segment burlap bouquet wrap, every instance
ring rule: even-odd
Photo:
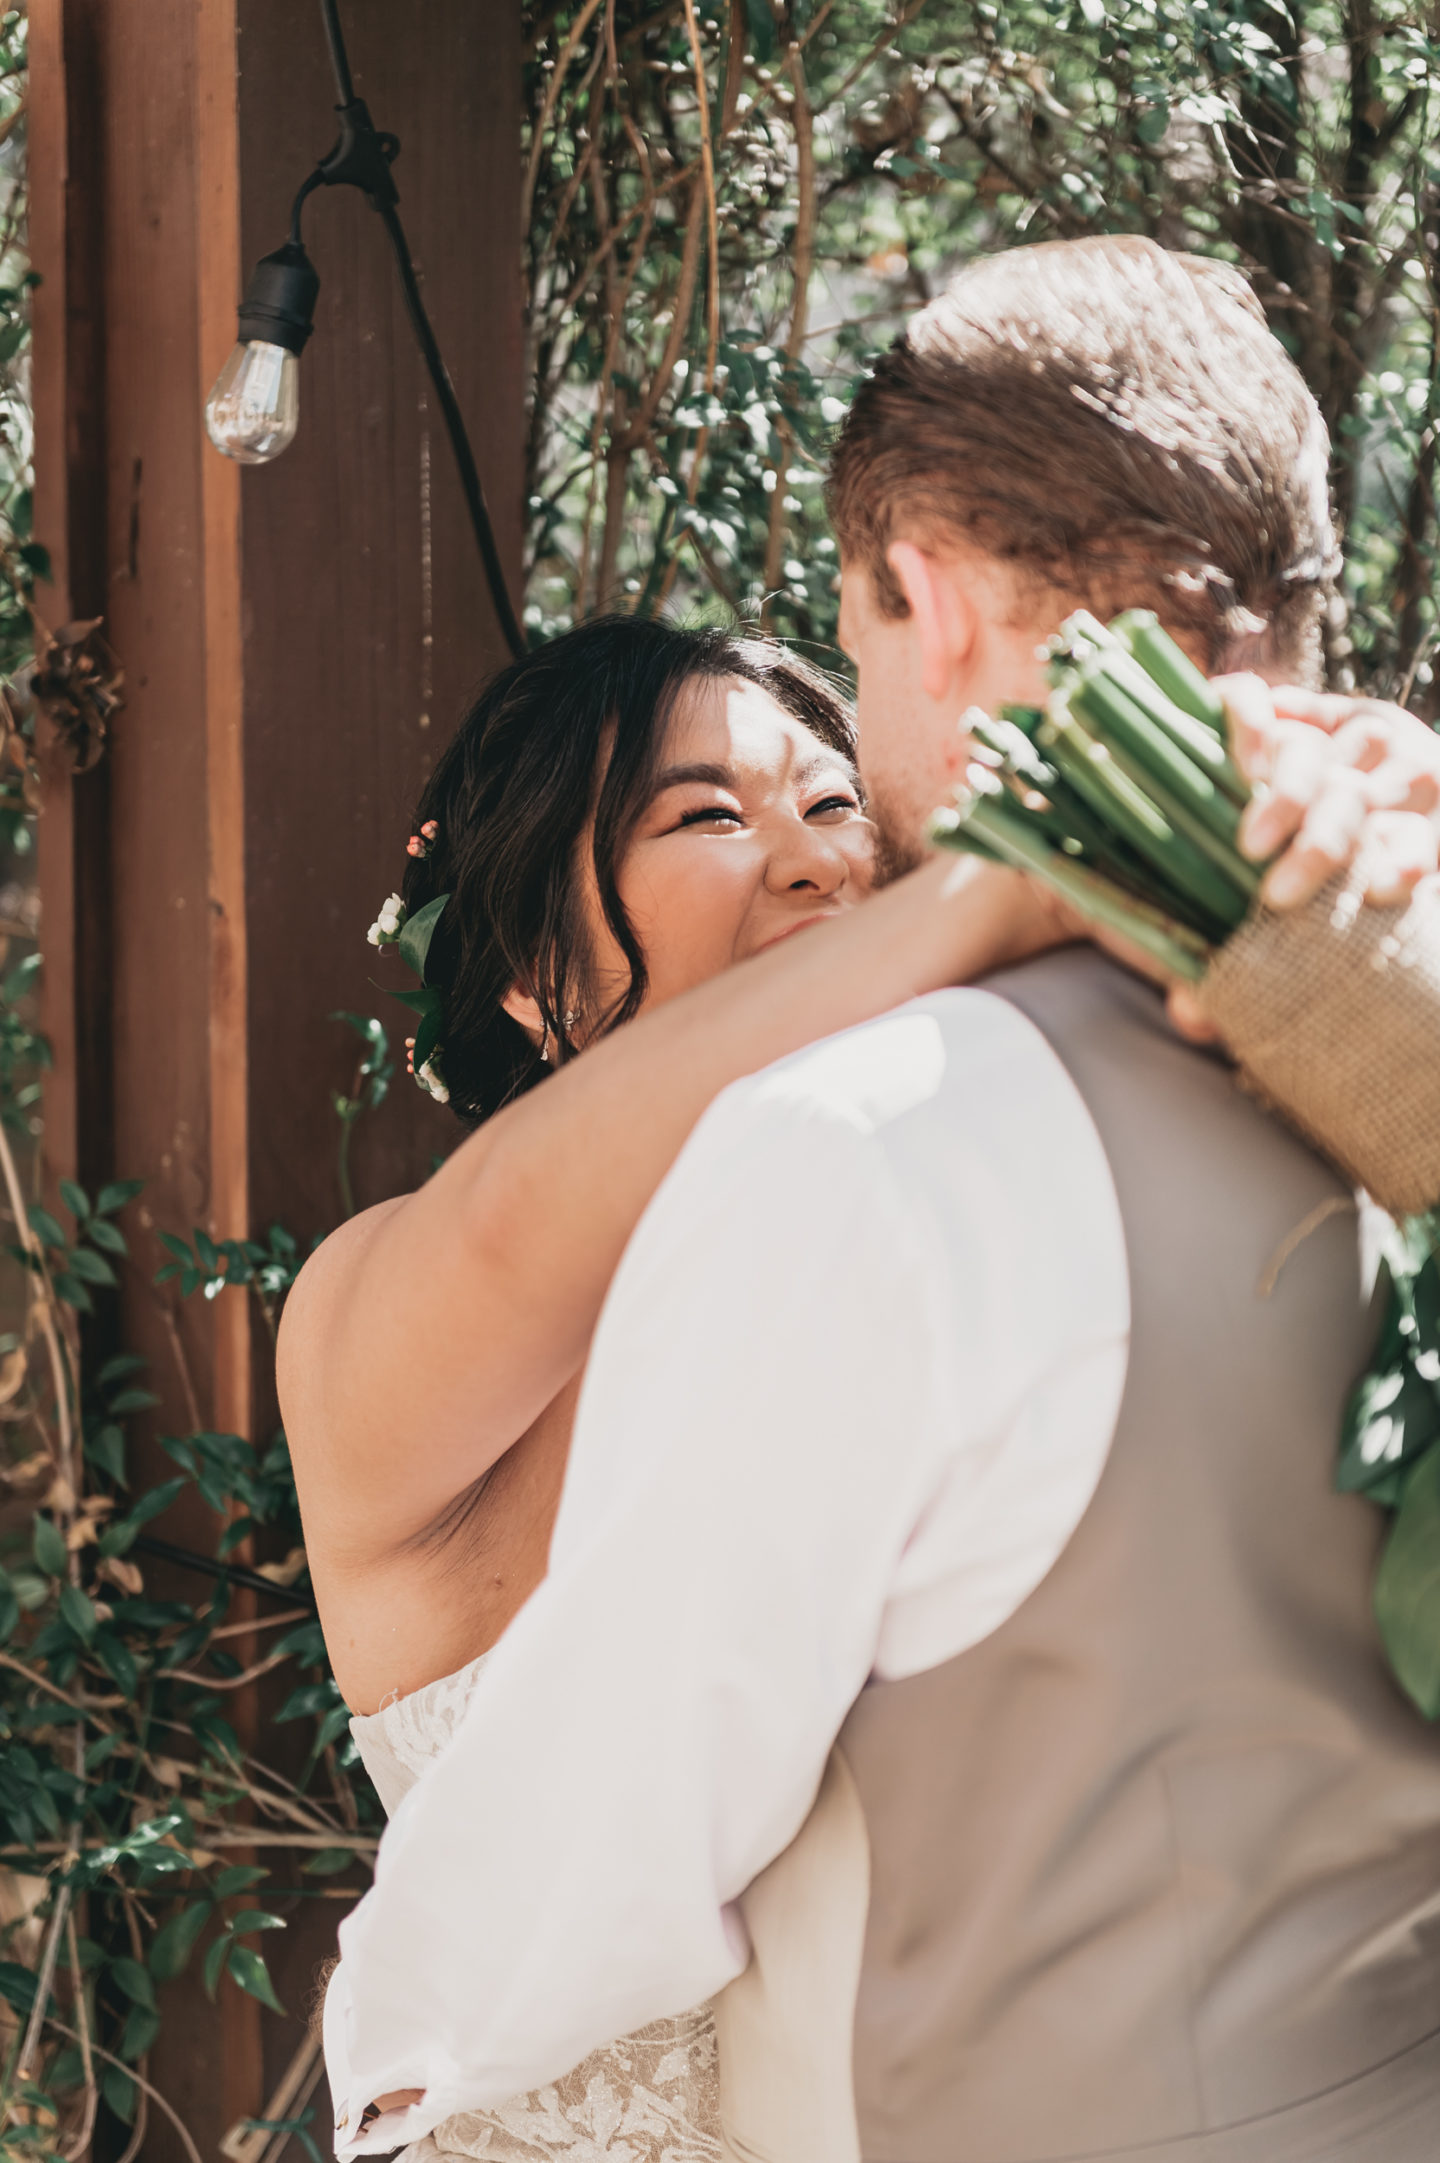
[[[1440,1205],[1440,882],[1428,882],[1405,908],[1362,907],[1352,879],[1341,877],[1301,911],[1279,915],[1258,907],[1217,954],[1200,987],[1204,1007],[1237,1058],[1245,1084],[1283,1115],[1340,1169],[1394,1215],[1411,1214]]]

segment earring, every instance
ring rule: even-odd
[[[549,1026],[547,1020],[543,1025],[542,1040],[539,1055],[541,1064],[549,1064]]]

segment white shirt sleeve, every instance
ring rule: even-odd
[[[963,1651],[1011,1613],[1053,1565],[1087,1505],[1107,1456],[1124,1377],[1128,1298],[1122,1231],[1105,1154],[1073,1083],[1032,1024],[993,994],[966,990],[923,1001],[740,1084],[711,1108],[651,1205],[618,1271],[593,1346],[546,1580],[488,1659],[455,1740],[402,1804],[381,1845],[375,1887],[340,1930],[345,1959],[327,2006],[326,2045],[340,2156],[397,2148],[460,2110],[489,2108],[545,2085],[618,2036],[700,2003],[742,1970],[748,1953],[734,1901],[802,1826],[842,1721],[869,1676],[910,1673]],[[372,2097],[423,2088],[424,2102],[359,2128]]]
[[[907,1539],[936,1486],[948,1384],[943,1288],[922,1222],[902,1206],[885,1159],[847,1112],[744,1084],[711,1109],[630,1245],[597,1336],[547,1579],[488,1660],[466,1718],[440,1764],[404,1801],[382,1842],[375,1887],[341,1930],[347,1988],[326,2033],[342,2155],[395,2148],[459,2109],[490,2107],[560,2076],[601,2043],[699,2003],[743,1969],[748,1952],[733,1901],[804,1823],[835,1734],[872,1668],[888,1590]],[[358,2130],[370,2097],[423,2087],[426,2100]]]

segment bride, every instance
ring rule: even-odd
[[[418,809],[402,900],[410,916],[441,901],[424,971],[444,1006],[438,1047],[421,1046],[421,1076],[471,1131],[423,1189],[363,1212],[324,1242],[294,1287],[280,1334],[279,1385],[326,1641],[357,1745],[388,1813],[449,1738],[486,1654],[543,1577],[588,1344],[626,1240],[698,1118],[726,1085],[827,1034],[1075,935],[1028,881],[970,859],[937,860],[870,897],[876,866],[847,705],[827,679],[769,640],[619,618],[591,622],[513,664],[485,689],[437,766]],[[444,2158],[698,2163],[718,2155],[712,2033],[703,2008],[610,2046],[543,2093],[446,2122],[408,2154],[418,2163]],[[344,1969],[326,1999],[327,2057],[344,2058]],[[391,939],[403,916],[392,899],[371,936]],[[826,1266],[806,1251],[804,1224],[795,1226],[796,1268]],[[636,1719],[665,1718],[665,1707],[636,1705]]]
[[[957,858],[902,879],[861,912],[876,871],[846,702],[823,676],[771,642],[623,618],[589,623],[509,667],[481,696],[438,765],[419,806],[402,899],[411,915],[446,894],[424,973],[444,990],[443,1044],[423,1070],[472,1132],[422,1190],[363,1212],[324,1242],[290,1296],[281,1336],[278,1381],[327,1644],[359,1749],[388,1812],[448,1738],[482,1659],[543,1576],[589,1338],[626,1240],[699,1116],[724,1086],[806,1043],[1064,937],[1048,905],[1021,879]],[[603,2051],[553,2091],[443,2126],[414,2153],[514,2159],[619,2155],[638,2163],[694,2163],[717,2154],[709,2019],[700,2012]],[[332,2035],[344,1976],[326,2006]]]

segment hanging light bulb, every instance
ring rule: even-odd
[[[206,429],[215,448],[242,464],[260,464],[274,459],[290,445],[298,426],[298,358],[312,331],[319,279],[302,244],[294,239],[258,262],[238,314],[238,339],[215,384],[205,408]]]

